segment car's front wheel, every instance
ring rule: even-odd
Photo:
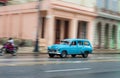
[[[67,56],[67,52],[65,51],[63,51],[60,56],[62,58],[66,58]]]

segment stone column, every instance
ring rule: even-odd
[[[11,14],[10,13],[8,20],[9,21],[8,25],[9,23],[8,28],[8,34],[9,36],[7,37],[12,37],[12,33],[13,35],[12,31],[13,33],[12,27],[13,29],[12,24],[13,18],[12,20],[13,15]]]
[[[54,21],[55,23],[55,17],[52,15],[47,15],[46,18],[46,25],[45,23],[46,27],[46,34],[47,32],[46,37],[47,45],[51,45],[54,44],[55,38],[55,26]]]
[[[23,38],[23,16],[21,12],[19,15],[19,38]]]
[[[4,19],[3,23],[3,27],[2,25],[3,29],[2,33],[3,37],[8,37],[6,36],[7,30],[6,31],[7,27],[7,22],[6,24],[7,20],[7,16],[9,15],[5,14],[7,15],[3,15],[3,21]]]
[[[91,41],[92,45],[94,45],[94,41],[95,43],[94,38],[95,26],[96,28],[95,23],[92,19],[92,21],[89,21],[87,25],[87,38]]]
[[[70,23],[69,36],[69,38],[77,38],[77,32],[78,22],[79,21],[75,18],[71,20]]]
[[[112,41],[112,27],[113,26],[109,25],[109,29],[108,36],[108,49],[111,49]]]
[[[103,48],[104,50],[105,46],[105,25],[102,24],[101,29],[101,48]]]
[[[115,49],[117,49],[118,41],[118,26],[116,26],[115,35]]]
[[[64,27],[65,29],[64,24],[65,23],[64,20],[61,20],[61,22],[60,26],[61,24],[60,29],[60,40],[63,40],[64,38],[64,32],[65,34]]]
[[[120,49],[120,40],[119,42],[120,36],[120,25],[118,23],[117,28],[118,26],[117,35],[117,49]]]
[[[10,24],[9,26],[10,22],[10,17],[9,13],[6,17],[6,37],[10,37],[9,32],[9,28]]]
[[[94,34],[93,38],[94,36],[93,43],[94,48],[97,48],[99,44],[97,32],[98,31],[97,28],[97,22],[94,27],[94,31],[92,32],[94,32],[93,36]]]

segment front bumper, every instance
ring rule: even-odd
[[[54,51],[52,52],[53,51],[48,51],[48,54],[62,54],[57,51],[55,53]]]

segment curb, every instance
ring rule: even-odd
[[[32,52],[34,53],[16,53],[19,55],[36,55],[34,54],[43,55],[48,55],[48,53],[36,53]],[[97,55],[102,54],[106,54],[104,55],[111,54],[120,54],[120,53],[107,53],[103,52],[105,53],[91,53],[94,54],[99,54]]]
[[[120,54],[120,53],[108,53],[105,52],[101,53],[91,53],[94,54]]]
[[[37,55],[35,54],[42,55],[47,55],[49,53],[38,53],[32,52],[34,53],[30,52],[28,53],[17,53],[17,55]]]

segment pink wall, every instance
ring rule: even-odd
[[[37,4],[33,3],[27,3],[29,4],[18,5],[8,6],[0,7],[0,37],[13,37],[27,39],[35,39],[35,36],[36,32],[35,32],[37,24],[37,12],[35,8],[35,5]]]
[[[12,5],[0,7],[0,37],[11,37],[9,36],[20,38],[30,39],[34,40],[36,35],[36,29],[38,22],[38,12],[37,14],[38,10],[37,7],[38,3],[34,2],[30,3],[17,5]],[[45,11],[47,10],[49,6],[47,5],[49,4],[48,0],[45,0],[41,2],[40,4],[41,6],[40,5],[41,9],[40,7],[41,10]]]
[[[0,37],[15,37],[25,39],[30,39],[35,40],[36,34],[36,30],[38,23],[38,9],[37,11],[36,6],[39,5],[35,2],[31,3],[27,3],[27,4],[16,5],[0,7]],[[44,0],[41,5],[41,15],[46,17],[46,28],[45,35],[46,33],[45,39],[41,39],[41,41],[46,42],[47,42],[47,45],[49,45],[53,44],[55,39],[54,31],[55,25],[54,27],[55,18],[59,18],[66,19],[70,20],[75,21],[74,19],[76,19],[76,21],[84,21],[91,22],[88,29],[93,29],[93,23],[94,19],[96,16],[96,14],[93,8],[84,7],[79,5],[79,6],[74,4],[61,1],[57,0]],[[73,25],[75,25],[74,30],[71,27],[70,31],[75,31],[76,29],[75,30],[77,24],[74,24],[77,22],[73,22]],[[91,41],[93,40],[93,36],[92,36],[88,36],[88,37]],[[74,38],[75,36],[75,34],[73,34],[69,36],[71,37],[69,38]],[[93,34],[92,30],[88,30],[90,31],[88,32]],[[75,33],[77,32],[73,32]]]

